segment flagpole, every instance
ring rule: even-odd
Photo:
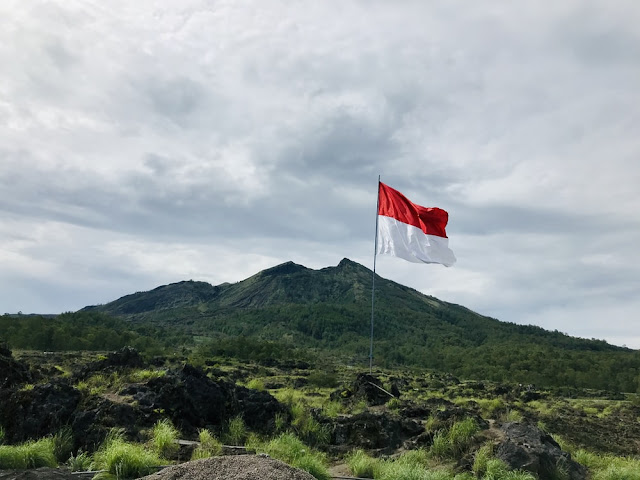
[[[375,276],[376,268],[377,250],[378,228],[378,216],[379,202],[380,180],[380,174],[378,178],[377,191],[376,218],[375,227],[374,252],[373,268],[372,279],[372,297],[371,314],[370,337],[370,353],[369,358],[370,374],[372,374],[373,354],[373,346],[374,324],[374,312],[375,290]]]

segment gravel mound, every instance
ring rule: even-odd
[[[57,469],[42,467],[42,468],[26,470],[0,470],[0,480],[72,480],[75,478],[78,480],[69,470],[63,469]]]
[[[292,467],[280,461],[266,456],[257,455],[238,455],[236,456],[222,456],[193,461],[169,467],[151,475],[142,478],[146,480],[270,480],[316,480],[313,476],[306,472]]]

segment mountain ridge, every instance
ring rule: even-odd
[[[174,312],[176,318],[190,317],[196,324],[198,318],[232,314],[240,311],[268,309],[296,305],[306,306],[319,304],[336,306],[337,305],[370,309],[372,271],[366,267],[345,257],[337,265],[314,269],[288,261],[263,270],[243,280],[233,283],[223,283],[215,286],[205,282],[189,280],[159,286],[151,290],[127,295],[103,305],[87,306],[81,310],[95,310],[133,320],[156,318],[168,312]],[[383,278],[376,274],[376,313],[380,322],[388,320],[395,321],[403,314],[429,314],[433,326],[437,327],[438,323],[450,326],[477,327],[478,332],[472,332],[478,342],[488,324],[498,328],[506,328],[524,332],[537,338],[547,336],[571,338],[594,349],[629,350],[624,347],[611,345],[601,340],[579,338],[547,330],[531,325],[521,325],[488,317],[463,306],[444,301],[393,281]]]

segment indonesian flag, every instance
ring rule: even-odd
[[[437,208],[428,208],[413,203],[398,191],[380,182],[379,186],[378,211],[377,253],[393,255],[412,262],[421,263],[436,263],[450,267],[457,261],[449,247],[445,229],[448,221],[448,213],[444,210]]]

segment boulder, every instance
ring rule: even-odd
[[[504,440],[499,444],[496,450],[496,457],[503,461],[512,469],[521,469],[535,474],[540,478],[557,478],[561,475],[568,480],[582,480],[588,477],[585,467],[572,460],[570,454],[564,452],[553,438],[536,427],[532,425],[510,422],[499,427],[505,436]]]
[[[21,384],[28,383],[32,381],[28,368],[26,365],[16,360],[12,357],[12,353],[7,347],[0,347],[0,390],[9,388]]]
[[[35,386],[31,389],[16,390],[4,392],[0,396],[0,415],[9,440],[13,442],[20,442],[32,438],[40,438],[55,432],[68,425],[81,398],[81,392],[63,382],[56,382]]]
[[[355,415],[339,417],[333,421],[333,429],[331,437],[331,444],[338,446],[348,446],[349,448],[380,449],[392,450],[402,445],[404,441],[417,436],[424,432],[424,428],[420,422],[411,419],[403,418],[397,415],[386,413],[363,412]]]
[[[117,351],[111,352],[104,358],[90,363],[81,367],[78,371],[74,372],[74,376],[76,380],[85,379],[93,373],[98,372],[104,373],[118,371],[127,368],[140,368],[144,366],[144,362],[140,354],[135,348],[126,346]]]

